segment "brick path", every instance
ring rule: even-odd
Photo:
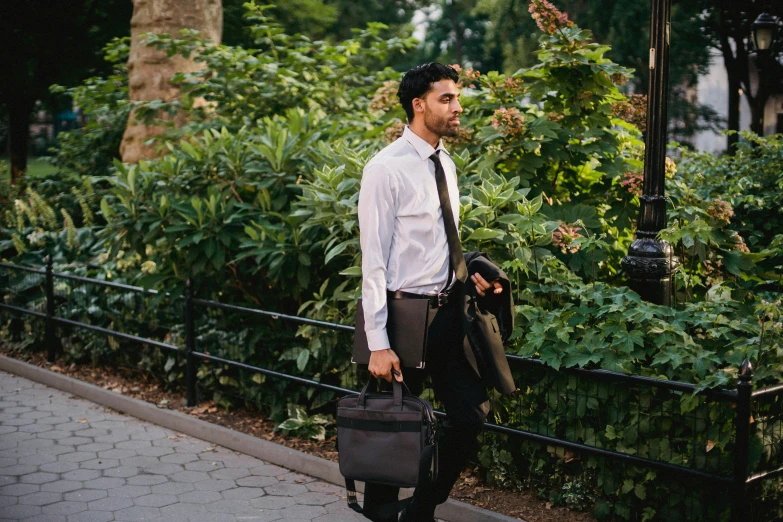
[[[347,508],[342,488],[264,462],[103,408],[54,389],[0,371],[0,521],[13,520],[56,522],[156,521],[179,522],[289,521],[342,522],[365,520]]]

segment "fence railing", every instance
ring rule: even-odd
[[[553,370],[538,360],[508,355],[520,391],[516,397],[493,398],[496,404],[495,422],[486,422],[485,431],[563,450],[581,456],[595,457],[676,477],[685,484],[696,480],[710,491],[723,491],[731,502],[731,521],[763,520],[766,515],[753,508],[750,486],[783,474],[783,385],[753,390],[753,369],[747,360],[741,365],[737,389],[697,392],[693,384],[600,370],[570,369]],[[344,395],[358,392],[351,389],[246,363],[197,349],[196,307],[247,315],[342,332],[353,332],[351,326],[195,298],[189,280],[184,295],[174,298],[164,293],[118,283],[54,272],[50,258],[43,269],[0,263],[0,282],[3,288],[0,309],[36,317],[45,321],[44,340],[50,361],[54,361],[58,351],[57,326],[84,328],[105,335],[183,355],[185,361],[186,405],[195,406],[197,402],[198,362],[212,362]],[[139,310],[138,330],[134,333],[95,323],[88,312],[97,306],[96,312],[108,312],[113,308]],[[147,316],[145,298],[169,302],[169,325]],[[84,317],[68,318],[58,315],[58,302],[83,298]],[[79,285],[95,285],[122,292],[100,302],[89,301],[90,293]],[[710,501],[695,509],[689,520],[711,520]],[[168,338],[173,325],[181,326],[184,342],[175,345]],[[692,406],[676,415],[684,396],[691,396]],[[729,428],[730,439],[718,440]]]

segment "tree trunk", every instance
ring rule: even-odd
[[[455,61],[462,66],[464,66],[463,59],[463,45],[464,35],[463,30],[460,26],[455,0],[452,0],[451,4],[449,5],[450,19],[455,38],[454,45],[454,51]]]
[[[29,144],[30,122],[31,113],[34,106],[34,100],[28,100],[23,99],[15,99],[7,105],[9,120],[9,149],[11,172],[11,183],[15,185],[23,178],[27,169]]]
[[[735,153],[736,147],[739,141],[740,117],[740,83],[736,75],[728,74],[729,81],[728,94],[728,130],[736,132],[727,135],[727,153],[731,155]]]
[[[727,136],[727,153],[732,156],[735,152],[739,140],[740,120],[740,96],[741,80],[738,68],[737,59],[730,44],[727,32],[722,24],[721,29],[720,46],[723,57],[728,80],[728,105],[727,109],[728,131],[735,131]]]
[[[194,29],[199,31],[201,36],[215,43],[220,43],[222,32],[222,0],[132,0],[134,9],[131,25],[131,49],[128,62],[129,88],[129,100],[134,101],[145,101],[160,100],[169,102],[179,98],[180,90],[169,81],[178,72],[190,73],[203,68],[203,64],[179,56],[167,57],[165,53],[144,45],[142,35],[148,33],[173,35],[181,29]],[[157,156],[155,149],[146,145],[146,141],[164,131],[162,126],[146,126],[131,114],[120,149],[123,162],[136,163],[140,160]],[[187,115],[179,114],[173,117],[175,124],[182,125]]]

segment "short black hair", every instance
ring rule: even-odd
[[[459,73],[453,67],[439,63],[433,62],[417,66],[405,73],[400,83],[397,95],[406,113],[409,124],[413,121],[414,115],[412,104],[413,99],[422,97],[432,88],[432,84],[444,79],[452,79],[456,84],[459,80]]]

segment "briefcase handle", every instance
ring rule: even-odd
[[[393,405],[398,406],[402,409],[403,394],[412,395],[408,387],[404,382],[400,383],[396,379],[392,379]],[[372,384],[373,386],[373,391],[377,390],[377,380],[371,377],[361,391],[357,403],[357,407],[362,408],[366,408],[366,394]]]

